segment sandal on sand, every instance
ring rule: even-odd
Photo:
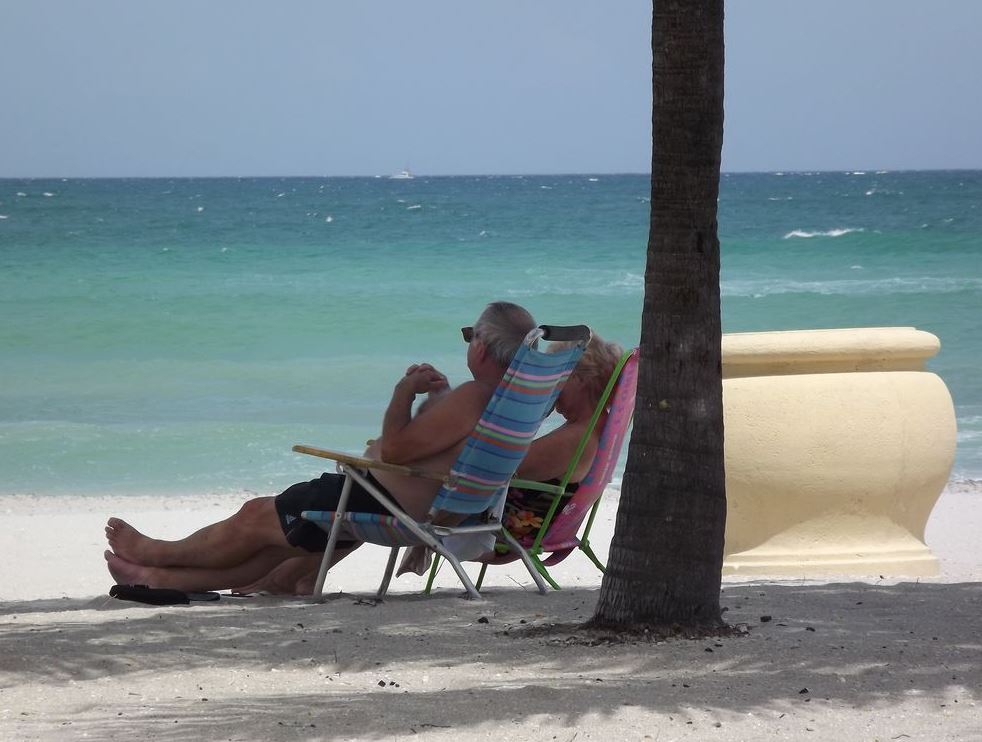
[[[127,600],[154,605],[169,605],[188,604],[192,601],[214,601],[220,599],[219,593],[213,592],[186,592],[172,589],[152,588],[145,585],[117,585],[112,586],[109,592],[109,596],[122,600]]]

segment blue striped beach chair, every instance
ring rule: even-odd
[[[504,529],[500,517],[504,498],[511,480],[544,419],[552,409],[558,395],[589,341],[590,329],[584,326],[562,327],[542,325],[529,333],[520,347],[447,476],[307,446],[294,446],[292,450],[333,460],[346,479],[336,511],[303,511],[302,516],[330,534],[314,590],[314,599],[323,600],[323,586],[339,537],[391,547],[389,559],[377,597],[385,596],[401,546],[427,546],[451,564],[472,599],[480,594],[446,543],[450,538],[492,535],[505,540],[521,557],[541,594],[546,592],[546,585],[524,548]],[[399,508],[366,477],[367,470],[381,468],[408,476],[435,478],[442,482],[426,520],[419,523]],[[346,511],[351,482],[356,481],[381,502],[390,515]],[[547,353],[537,348],[539,341],[574,341],[574,345],[559,352]],[[437,525],[437,520],[464,520],[457,526]]]

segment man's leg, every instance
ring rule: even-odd
[[[108,550],[105,553],[108,569],[115,580],[121,584],[143,584],[157,588],[168,588],[189,591],[221,590],[261,578],[281,563],[300,555],[310,555],[302,549],[288,546],[284,547],[266,547],[240,563],[226,568],[177,567],[151,567],[130,562]]]
[[[262,497],[247,501],[236,514],[227,519],[205,527],[181,540],[168,541],[149,538],[119,518],[110,518],[105,530],[109,544],[116,557],[129,564],[146,567],[186,567],[206,569],[225,569],[240,565],[268,547],[291,548],[280,524],[273,497]],[[259,574],[230,584],[243,584],[266,573]]]
[[[315,553],[288,559],[279,564],[267,574],[250,584],[232,588],[233,592],[244,593],[267,592],[272,594],[311,595],[313,590],[323,557],[323,553]],[[361,544],[356,543],[349,548],[336,550],[332,562],[332,567]]]
[[[243,593],[266,591],[275,594],[312,595],[315,580],[323,554],[312,554],[298,547],[266,547],[241,564],[226,568],[162,567],[149,567],[132,563],[107,550],[104,554],[110,574],[119,584],[144,584],[151,587],[198,591],[231,589]],[[352,552],[360,543],[334,553],[333,565]],[[249,586],[235,588],[248,582]]]

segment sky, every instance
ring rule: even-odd
[[[649,171],[651,99],[650,2],[636,0],[507,0],[463,2],[459,0],[360,0],[356,2],[231,0],[148,2],[125,0],[0,0],[0,177],[384,175],[406,168],[420,174],[644,173]],[[977,0],[730,0],[726,6],[726,78],[723,171],[982,168],[982,3]]]

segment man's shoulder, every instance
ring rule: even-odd
[[[467,416],[478,415],[485,407],[493,394],[495,387],[475,380],[470,380],[459,385],[443,394],[423,411],[419,414],[439,411],[444,415],[449,414]]]
[[[446,399],[456,404],[470,403],[471,404],[478,404],[483,408],[494,393],[495,387],[479,381],[473,380],[469,380],[455,387],[446,395]]]

